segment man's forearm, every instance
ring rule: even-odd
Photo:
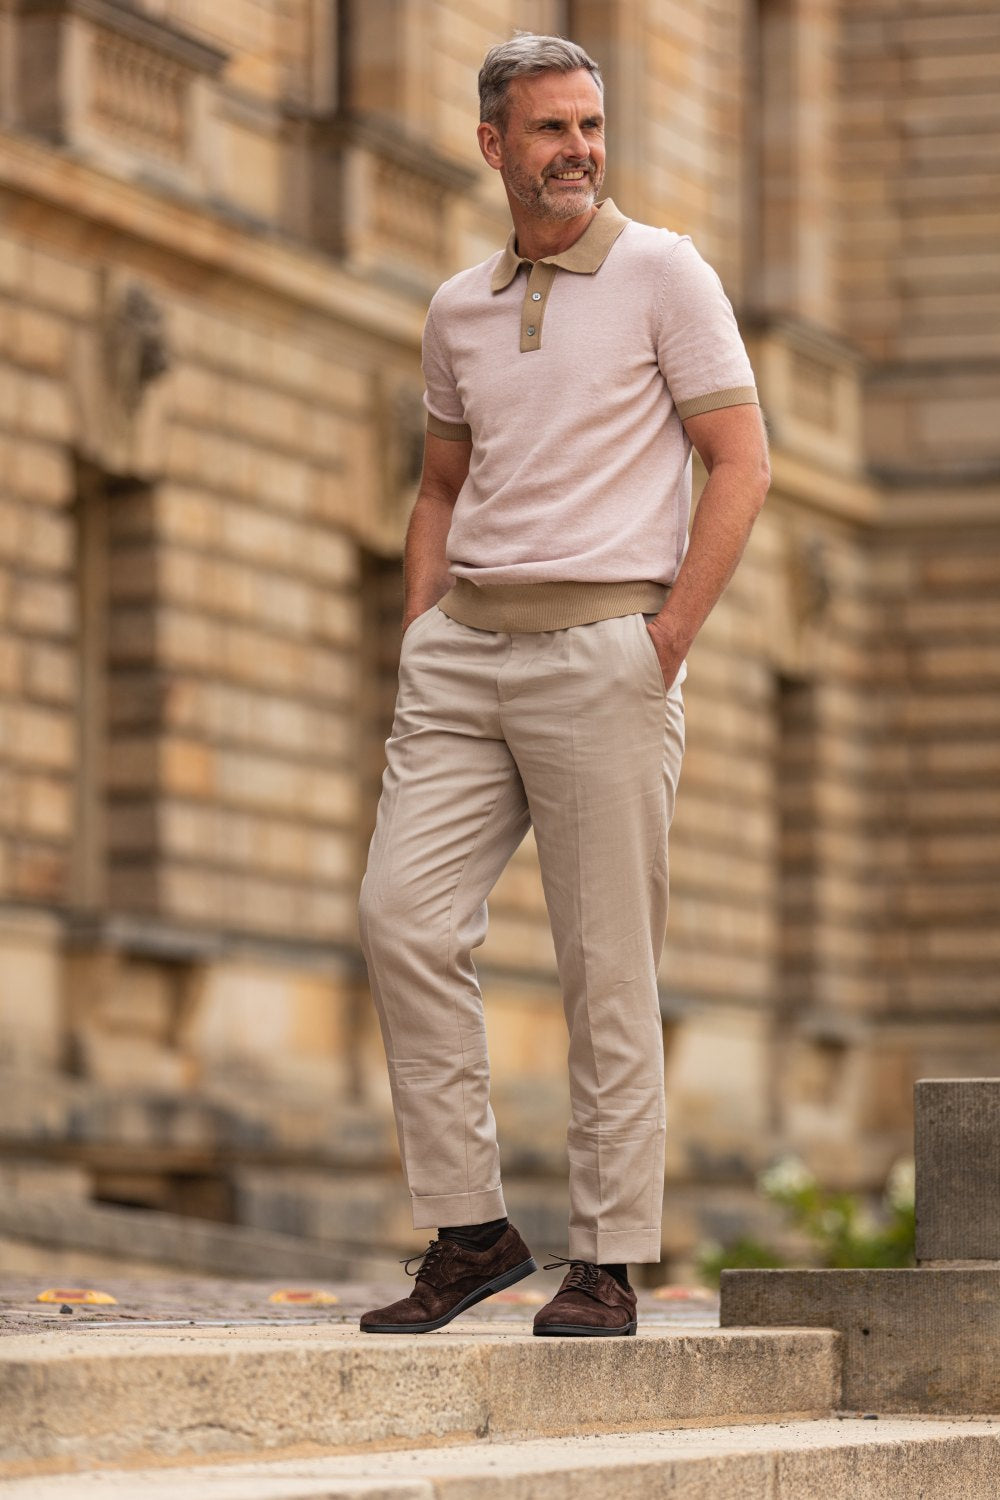
[[[664,607],[649,626],[666,678],[672,681],[697,634],[735,571],[766,495],[766,480],[748,478],[746,468],[733,462],[716,464],[702,493],[694,519],[688,551]]]
[[[451,583],[445,552],[445,545],[452,518],[453,504],[425,490],[421,490],[413,508],[407,532],[404,556],[404,630],[414,618],[437,602],[447,591]]]

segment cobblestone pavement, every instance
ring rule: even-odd
[[[86,1286],[113,1295],[116,1304],[101,1306],[75,1305],[72,1312],[61,1312],[59,1302],[41,1303],[36,1300],[41,1291],[71,1289],[65,1279],[0,1274],[0,1335],[116,1327],[126,1329],[148,1326],[249,1326],[354,1324],[364,1310],[390,1302],[405,1294],[409,1284],[400,1269],[399,1280],[334,1283],[227,1280],[186,1275],[145,1277],[107,1275]],[[697,1287],[665,1287],[639,1291],[639,1315],[641,1324],[718,1326],[718,1297]],[[559,1274],[540,1272],[524,1283],[477,1305],[470,1313],[476,1322],[530,1323],[534,1313],[559,1285]],[[322,1306],[270,1302],[274,1292],[311,1290],[335,1294],[337,1302]]]

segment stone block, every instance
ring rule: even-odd
[[[62,383],[42,375],[22,375],[20,381],[20,398],[18,404],[19,425],[25,432],[42,439],[62,443],[69,443],[74,435],[74,424],[66,389]]]
[[[20,694],[22,678],[22,665],[24,650],[22,642],[8,636],[0,638],[0,693],[16,696]]]
[[[188,1036],[191,1048],[213,1076],[219,1069],[234,1070],[234,1076],[253,1083],[257,1090],[293,1089],[301,1102],[337,1098],[346,1084],[351,1043],[352,1007],[350,993],[335,979],[247,963],[216,965],[207,976],[197,1011],[191,1016]],[[273,1096],[268,1113],[275,1126],[281,1109]]]
[[[0,763],[0,826],[13,831],[18,827],[20,796],[20,776],[9,766]],[[0,730],[3,724],[3,717],[0,713]]]
[[[249,492],[264,505],[302,515],[308,510],[311,490],[311,471],[306,464],[273,452],[262,452],[257,450]]]
[[[99,284],[97,272],[76,260],[52,255],[35,246],[27,251],[28,262],[26,274],[33,301],[59,312],[63,312],[75,317],[87,317],[97,314],[99,302]]]
[[[302,936],[325,945],[333,943],[352,945],[356,942],[357,928],[357,899],[356,880],[346,887],[318,886],[305,891],[295,907],[298,930]]]
[[[320,1170],[236,1166],[231,1175],[237,1221],[248,1228],[361,1247],[391,1247],[401,1250],[413,1245],[423,1249],[427,1236],[412,1229],[409,1197],[399,1173],[372,1172],[368,1161],[369,1171],[338,1173],[328,1167]],[[391,1155],[391,1141],[379,1143]]]
[[[6,235],[0,235],[0,287],[7,291],[14,291],[19,289],[26,278],[27,262],[26,248],[22,242],[11,238]]]
[[[99,1254],[112,1258],[223,1276],[335,1279],[354,1269],[342,1250],[281,1234],[141,1209],[123,1209],[38,1197],[13,1201],[0,1200],[0,1233],[19,1240]]]
[[[914,1091],[917,1222],[916,1249],[918,1261],[961,1260],[1000,1261],[1000,1078],[918,1079]]]
[[[155,1044],[143,1037],[117,1034],[96,1027],[84,1026],[77,1031],[74,1040],[76,1064],[80,1075],[97,1084],[108,1088],[145,1091],[153,1095],[176,1096],[191,1087],[197,1077],[197,1065],[191,1057]]]
[[[68,849],[54,847],[49,843],[41,843],[23,839],[12,845],[9,863],[9,876],[7,884],[12,896],[33,906],[51,907],[63,905],[68,899],[70,874]]]
[[[53,572],[67,572],[74,566],[75,530],[72,518],[67,513],[44,510],[37,507],[27,507],[22,513],[19,534],[21,554],[28,564],[41,570]]]
[[[24,523],[25,510],[14,501],[0,497],[0,556],[15,565],[21,560],[21,533]],[[9,582],[11,575],[5,574],[8,581],[7,592],[9,596]]]
[[[21,820],[23,828],[33,834],[62,841],[68,841],[72,833],[74,818],[74,806],[73,789],[68,781],[34,774],[23,778],[22,785]]]
[[[843,1342],[842,1408],[850,1410],[944,1414],[1000,1413],[1000,1364],[996,1358],[1000,1329],[1000,1266],[984,1268],[930,1267],[892,1269],[728,1271],[722,1273],[720,1322],[723,1327],[823,1327],[840,1331]]]
[[[11,464],[5,468],[12,489],[24,498],[55,506],[69,503],[74,493],[73,471],[68,450],[26,439],[13,444]]]
[[[170,375],[170,391],[173,410],[180,415],[195,421],[204,420],[207,414],[228,410],[226,395],[229,388],[224,380],[213,372],[188,361],[181,361]],[[175,336],[179,320],[175,311],[173,321]]]
[[[109,747],[106,772],[106,785],[109,791],[131,794],[141,791],[150,790],[157,786],[160,772],[160,765],[157,742],[149,736],[131,736],[117,735]]]
[[[146,540],[130,545],[118,545],[115,550],[114,564],[108,579],[108,594],[114,604],[147,600],[152,597],[165,569],[161,570],[158,550]],[[196,564],[191,564],[191,570],[195,570]]]
[[[66,366],[70,327],[64,319],[25,305],[19,305],[12,311],[11,348],[19,363],[51,373],[60,373]]]
[[[91,1186],[90,1174],[84,1168],[68,1163],[13,1157],[0,1160],[0,1197],[5,1201],[14,1198],[22,1200],[56,1199],[83,1202],[89,1199]]]
[[[61,981],[58,945],[59,929],[56,921],[40,913],[0,914],[0,1062],[4,1066],[55,1067],[59,1061],[61,1046]]]
[[[217,752],[202,742],[172,737],[161,742],[159,746],[160,773],[164,790],[170,793],[198,798],[211,796],[219,789],[217,767]]]
[[[696,944],[685,946],[675,941],[668,928],[667,946],[660,968],[661,979],[668,992],[677,995],[689,994],[714,1000],[721,994],[729,999],[760,1003],[771,998],[774,984],[773,966],[769,957],[755,958],[742,953],[736,963],[731,953],[716,953],[700,940]]]
[[[6,727],[8,751],[13,760],[25,763],[36,769],[67,770],[72,766],[75,749],[75,727],[71,718],[65,711],[23,704],[11,707],[6,717]]]
[[[25,573],[16,578],[12,594],[10,614],[13,622],[26,632],[49,636],[69,636],[73,632],[77,617],[77,607],[73,589],[69,582],[53,581],[39,575]]]
[[[219,498],[194,488],[165,482],[157,491],[154,513],[153,503],[140,497],[136,502],[113,510],[113,534],[126,533],[150,536],[155,528],[159,538],[200,547],[210,547],[220,543],[222,531],[222,517],[226,508]]]
[[[188,669],[205,671],[221,660],[222,630],[218,622],[191,612],[164,606],[154,615],[144,610],[113,612],[111,619],[110,644],[114,660],[145,660],[156,654],[164,667],[174,671]]]

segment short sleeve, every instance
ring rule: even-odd
[[[470,441],[471,429],[465,421],[463,408],[458,394],[449,356],[436,324],[433,301],[424,326],[422,349],[422,364],[425,382],[424,403],[427,411],[426,428],[432,435],[452,441]]]
[[[758,403],[753,372],[731,306],[716,272],[700,255],[688,236],[682,237],[670,253],[660,291],[657,346],[659,367],[668,385],[677,413],[682,419],[729,406]]]

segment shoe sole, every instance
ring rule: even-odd
[[[446,1314],[436,1319],[417,1324],[361,1326],[361,1332],[395,1334],[423,1333],[433,1331],[445,1325],[469,1308],[530,1275],[538,1269],[536,1261],[531,1257],[520,1265],[502,1274],[464,1298]]]
[[[635,1336],[637,1329],[637,1319],[621,1327],[591,1327],[576,1325],[550,1325],[533,1329],[533,1335],[538,1336],[592,1337],[611,1336]]]

